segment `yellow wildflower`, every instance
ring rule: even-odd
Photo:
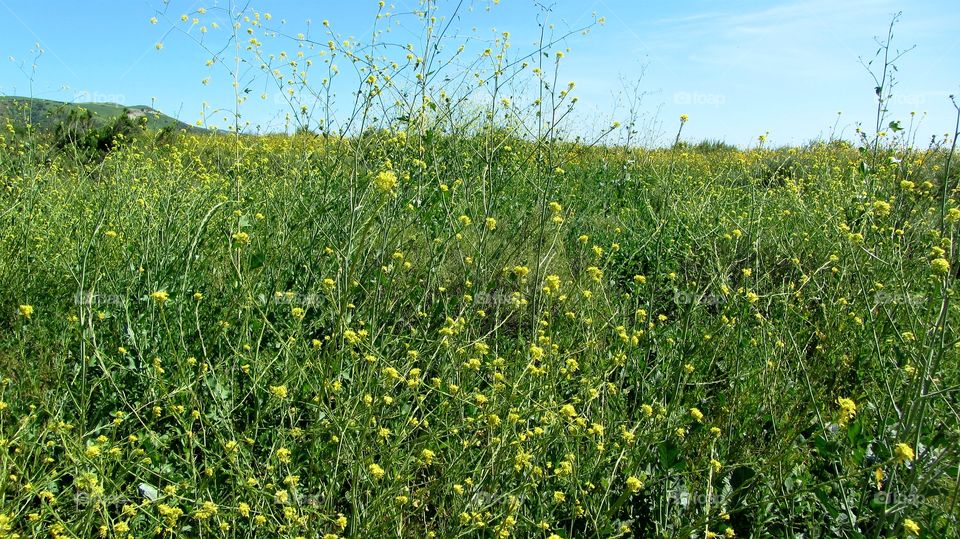
[[[385,192],[393,191],[397,184],[397,177],[394,172],[387,170],[379,172],[374,179],[375,185],[381,190]]]
[[[368,466],[368,470],[370,474],[374,479],[378,480],[384,477],[386,471],[382,467],[375,463],[373,463]]]
[[[844,426],[848,424],[850,420],[855,416],[857,411],[855,402],[851,399],[842,397],[838,397],[837,403],[840,407],[840,417],[839,422],[840,426]]]
[[[900,463],[914,460],[915,456],[914,451],[910,445],[906,443],[899,443],[895,445],[894,452],[895,456]]]

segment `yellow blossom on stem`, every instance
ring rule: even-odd
[[[376,480],[382,479],[385,475],[385,471],[382,467],[375,463],[371,463],[368,467],[368,470],[371,476]]]
[[[398,182],[396,174],[392,171],[386,170],[387,171],[382,171],[375,176],[374,181],[375,184],[381,191],[388,192],[392,191],[396,186]]]
[[[855,402],[851,399],[842,397],[838,397],[837,403],[840,407],[840,412],[839,425],[844,426],[848,424],[851,419],[855,416],[857,411]]]
[[[937,258],[931,261],[931,267],[933,272],[937,274],[943,275],[948,273],[950,269],[950,263],[944,258]]]
[[[896,458],[899,463],[903,463],[907,461],[912,461],[915,457],[914,451],[910,445],[906,443],[899,443],[895,445],[894,452]]]

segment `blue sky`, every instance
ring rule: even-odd
[[[576,34],[554,49],[567,51],[560,67],[559,81],[575,81],[579,101],[572,125],[600,129],[614,119],[625,121],[626,112],[618,96],[628,83],[645,92],[641,109],[648,121],[658,118],[660,138],[644,137],[651,142],[671,141],[679,114],[689,114],[685,140],[717,139],[748,146],[766,131],[772,144],[797,144],[828,135],[833,127],[850,138],[857,122],[872,126],[875,105],[872,79],[858,61],[876,52],[875,36],[884,34],[893,12],[904,12],[895,30],[894,45],[903,48],[917,46],[899,61],[898,83],[891,109],[892,119],[909,120],[909,112],[917,112],[920,140],[945,133],[953,127],[953,108],[946,96],[960,92],[960,10],[950,1],[837,0],[713,2],[645,2],[626,0],[553,1],[549,20],[558,34],[604,16],[606,22],[585,36]],[[192,124],[206,102],[210,108],[233,107],[232,79],[221,69],[204,66],[210,54],[195,42],[199,26],[180,22],[181,13],[199,17],[203,26],[221,20],[221,28],[203,35],[208,46],[225,45],[229,26],[216,8],[228,5],[230,0],[119,0],[0,0],[3,31],[0,35],[0,93],[72,101],[114,101],[129,105],[148,104]],[[369,38],[378,7],[376,0],[251,1],[250,9],[273,15],[266,26],[292,36],[307,29],[325,43],[320,21],[327,20],[340,38]],[[511,32],[511,55],[532,49],[538,35],[537,19],[542,16],[532,0],[466,0],[451,29],[470,43],[489,39],[503,31]],[[269,99],[249,99],[242,108],[246,120],[267,130],[282,127],[282,101],[271,91]],[[415,37],[399,15],[386,40],[405,42]],[[281,36],[265,42],[267,50],[296,52],[294,41]],[[388,2],[387,10],[399,14],[415,9],[416,0]],[[439,13],[451,13],[456,0],[438,0]],[[39,42],[43,50],[30,84],[35,44]],[[254,95],[268,89],[265,80],[248,82]],[[342,93],[335,109],[348,100]]]

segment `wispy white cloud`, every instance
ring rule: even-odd
[[[593,48],[577,67],[579,80],[586,77],[598,97],[611,73],[629,72],[630,64],[640,57],[649,67],[644,83],[657,93],[670,113],[690,112],[698,120],[690,125],[691,136],[743,133],[747,141],[766,130],[794,137],[810,137],[835,123],[837,111],[844,111],[844,122],[869,119],[873,108],[872,80],[857,60],[862,57],[869,61],[877,47],[875,37],[885,33],[893,15],[903,9],[903,19],[895,26],[894,45],[898,48],[919,47],[899,62],[901,81],[894,106],[896,114],[927,110],[935,117],[943,116],[941,101],[950,88],[956,86],[957,47],[956,28],[960,26],[960,13],[943,0],[913,4],[897,0],[812,0],[752,1],[732,3],[695,3],[698,7],[662,6],[652,10],[628,0],[601,0],[609,22],[607,43],[617,43],[613,57],[609,49]]]
[[[817,74],[821,75],[835,63],[829,61],[841,57],[853,63],[859,55],[862,42],[872,36],[871,29],[881,29],[895,10],[892,0],[853,0],[845,3],[828,0],[783,3],[754,10],[739,10],[735,6],[724,11],[711,11],[680,18],[661,19],[650,23],[648,47],[653,51],[687,52],[687,59],[695,63],[731,69],[769,72],[801,77]],[[783,66],[789,66],[789,72],[784,72]]]

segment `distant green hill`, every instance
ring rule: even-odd
[[[23,126],[28,120],[36,129],[53,131],[58,124],[68,119],[70,115],[84,109],[91,113],[94,126],[100,127],[125,114],[132,119],[146,118],[147,128],[152,131],[166,128],[181,129],[189,131],[205,131],[164,114],[148,106],[128,106],[112,103],[69,103],[44,99],[13,96],[0,96],[0,119],[5,123],[8,119],[16,126]]]

